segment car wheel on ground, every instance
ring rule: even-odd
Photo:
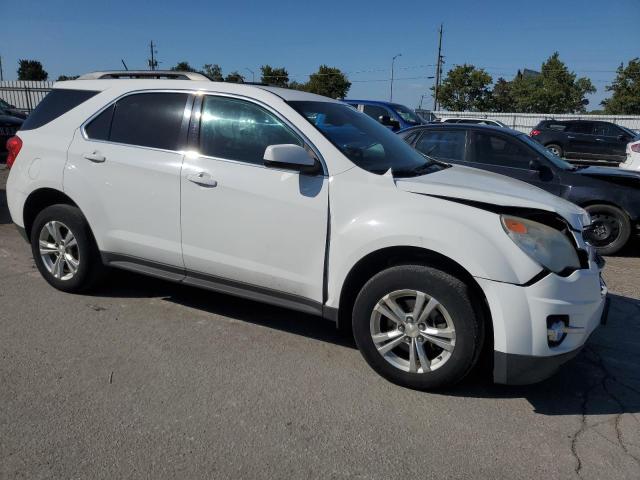
[[[554,154],[559,157],[562,157],[564,152],[563,151],[563,150],[559,145],[555,144],[549,144],[545,146],[547,147],[546,148]]]
[[[67,292],[81,292],[93,287],[101,277],[105,267],[103,265],[90,229],[84,217],[78,208],[68,205],[54,205],[44,209],[37,215],[31,230],[31,243],[33,255],[37,268],[48,283],[57,289]]]
[[[366,283],[357,297],[353,311],[353,331],[356,342],[367,363],[378,373],[393,383],[422,390],[450,386],[460,381],[475,364],[482,346],[484,329],[482,321],[476,314],[468,286],[456,278],[440,270],[420,265],[403,265],[387,269],[377,274]]]
[[[603,204],[597,204],[584,207],[590,213],[592,220],[592,225],[587,234],[587,240],[598,249],[599,253],[605,255],[611,255],[617,253],[628,242],[631,232],[631,226],[629,218],[623,211],[618,208],[611,205]]]

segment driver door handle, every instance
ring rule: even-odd
[[[100,163],[105,162],[106,158],[105,156],[96,151],[89,153],[82,154],[84,158],[91,161],[95,163]]]
[[[209,173],[205,172],[197,172],[199,173],[190,174],[186,176],[187,180],[194,183],[202,186],[213,187],[217,187],[217,181],[213,179]]]

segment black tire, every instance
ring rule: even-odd
[[[631,223],[629,218],[625,212],[614,206],[606,204],[597,204],[584,207],[590,214],[592,218],[592,228],[586,233],[586,240],[594,246],[601,255],[613,255],[622,249],[627,243],[631,234]]]
[[[86,291],[96,286],[104,274],[105,269],[93,236],[86,220],[78,208],[68,205],[61,204],[47,207],[38,214],[31,228],[31,242],[32,252],[36,266],[46,281],[58,290],[75,293]],[[77,255],[78,261],[77,271],[69,279],[56,278],[46,265],[40,253],[40,237],[41,233],[48,223],[54,221],[63,224],[63,234],[71,230],[77,244],[73,249],[73,254]],[[49,258],[53,261],[57,254],[52,254]],[[65,273],[71,272],[67,265]]]
[[[547,144],[545,147],[553,153],[557,155],[559,157],[563,157],[564,153],[564,152],[561,146],[557,144]]]
[[[360,351],[367,362],[377,373],[395,384],[419,390],[429,390],[450,387],[462,380],[476,364],[481,351],[484,339],[484,325],[480,314],[481,308],[472,301],[473,296],[469,288],[465,283],[445,272],[422,265],[402,265],[389,268],[375,275],[362,288],[355,301],[352,319],[354,337]],[[386,294],[407,289],[420,291],[437,300],[447,311],[455,329],[455,347],[446,361],[438,368],[420,373],[406,371],[391,364],[379,353],[372,337],[371,327],[374,307]],[[396,347],[409,350],[409,345]]]

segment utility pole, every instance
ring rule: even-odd
[[[249,68],[245,68],[245,70],[249,71],[251,73],[252,77],[252,83],[255,83],[255,72]]]
[[[437,111],[438,105],[438,95],[441,78],[441,67],[443,62],[443,58],[441,53],[442,47],[443,24],[440,25],[439,33],[438,52],[436,64],[436,74],[434,94],[434,102],[433,111]]]
[[[123,65],[125,70],[128,71],[128,68],[124,60],[125,59],[121,59],[121,61]]]
[[[4,81],[3,75],[2,62],[2,58],[0,55],[0,81]]]
[[[394,66],[395,60],[398,56],[399,57],[403,55],[400,53],[392,57],[391,73],[390,90],[390,102],[392,101],[393,97],[393,91],[394,73]]]
[[[157,51],[155,48],[153,41],[150,41],[150,59],[148,60],[148,64],[150,68],[150,70],[156,70],[157,66],[158,66],[158,62],[155,58],[156,53],[157,55]]]

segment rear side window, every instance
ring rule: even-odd
[[[21,130],[30,130],[38,128],[52,121],[71,110],[95,95],[100,92],[85,90],[54,89],[40,102],[32,113],[27,118],[22,125]]]
[[[84,130],[90,139],[103,140],[124,144],[170,150],[179,150],[181,130],[188,93],[146,93],[131,95],[124,97],[108,108],[90,122]]]
[[[570,124],[569,131],[574,133],[587,134],[593,134],[594,126],[593,122],[577,122]]]
[[[435,130],[433,131],[425,131],[415,147],[419,151],[434,158],[443,160],[464,161],[464,156],[466,140],[466,130],[457,130],[445,131]]]

